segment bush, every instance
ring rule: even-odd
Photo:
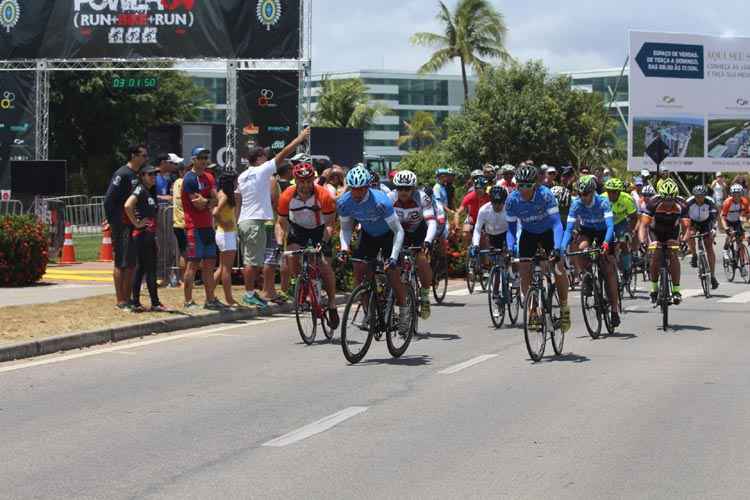
[[[46,227],[31,216],[5,216],[0,219],[0,286],[23,286],[39,281],[45,272],[48,261],[48,244]]]

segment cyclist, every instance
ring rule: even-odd
[[[608,197],[596,194],[597,183],[595,178],[589,175],[581,177],[577,186],[579,197],[572,203],[567,220],[566,228],[561,247],[565,250],[571,242],[574,230],[578,222],[579,240],[576,251],[582,251],[596,245],[600,246],[605,257],[602,269],[606,277],[607,285],[607,293],[612,309],[612,323],[615,327],[620,325],[618,291],[618,284],[613,253],[615,249],[614,242],[615,231],[614,216]],[[589,270],[591,264],[589,260],[579,256],[574,261],[579,274],[584,269]],[[590,281],[583,281],[583,293],[590,294],[593,285]]]
[[[532,165],[525,165],[516,171],[517,190],[510,194],[506,203],[507,220],[510,228],[507,233],[508,247],[511,252],[522,258],[533,258],[540,246],[550,254],[560,257],[563,231],[556,199],[549,189],[538,183],[538,169]],[[561,306],[561,325],[563,332],[567,332],[571,327],[569,307],[567,303],[569,282],[561,260],[557,258],[555,277],[555,282]],[[531,262],[525,261],[519,264],[522,292],[525,297],[529,289],[531,278]],[[517,241],[516,236],[520,221],[521,229]]]
[[[742,217],[747,218],[750,214],[750,204],[744,195],[745,189],[741,184],[733,184],[728,191],[730,195],[723,203],[721,211],[721,217],[722,225],[728,236],[725,241],[724,250],[725,256],[727,250],[734,239],[741,241],[745,238],[742,223]],[[739,250],[741,253],[745,252],[745,245],[739,245]],[[743,265],[740,269],[742,276],[747,272]],[[738,255],[738,258],[742,258],[747,259],[747,256]]]
[[[514,181],[515,169],[514,165],[506,164],[501,168],[501,176],[502,178],[498,181],[497,185],[505,188],[508,192],[508,193],[512,193],[517,187]]]
[[[507,214],[504,206],[508,196],[508,194],[504,187],[495,186],[490,189],[489,195],[490,201],[481,207],[478,213],[477,220],[473,230],[472,245],[468,254],[475,259],[479,254],[483,230],[486,237],[489,247],[495,249],[503,249],[507,247],[507,237],[506,233],[508,229]]]
[[[691,265],[694,269],[697,265],[696,244],[692,236],[699,234],[705,234],[704,241],[706,252],[708,258],[711,277],[711,283],[712,289],[716,289],[720,285],[715,277],[715,256],[713,247],[714,229],[718,212],[714,200],[708,196],[708,188],[703,185],[696,185],[692,191],[693,196],[687,199],[688,214],[690,219],[690,232],[688,236],[688,242],[692,256],[691,259]]]
[[[679,188],[673,180],[669,179],[661,183],[658,190],[658,195],[653,197],[649,200],[641,217],[642,222],[639,235],[642,247],[648,238],[647,230],[651,228],[653,235],[653,241],[650,246],[654,251],[651,257],[650,270],[651,282],[651,299],[655,302],[658,295],[658,284],[659,270],[663,248],[659,243],[672,247],[677,247],[679,238],[685,243],[689,229],[689,219],[686,203],[678,196]],[[672,280],[672,296],[674,304],[680,304],[682,297],[680,291],[680,264],[676,251],[671,251],[670,256],[670,272]],[[682,227],[684,236],[680,237],[680,227]]]
[[[347,173],[346,180],[350,190],[339,197],[336,203],[341,225],[340,241],[341,245],[341,257],[344,261],[349,254],[355,220],[361,224],[361,231],[359,243],[353,256],[359,259],[374,260],[381,251],[385,262],[385,269],[399,308],[399,332],[403,335],[407,334],[410,327],[409,311],[406,305],[404,284],[402,283],[397,260],[400,254],[404,238],[404,232],[389,197],[384,192],[370,188],[371,176],[367,169],[361,166],[354,168]],[[360,284],[367,271],[367,264],[360,262],[354,262],[354,284]]]
[[[453,174],[450,168],[438,168],[435,172],[436,182],[432,189],[432,194],[431,198],[435,201],[441,203],[444,208],[448,205],[448,191],[447,187]]]
[[[396,192],[391,192],[389,196],[399,220],[405,232],[404,245],[408,247],[422,247],[422,252],[416,256],[416,265],[421,287],[417,292],[421,303],[420,315],[422,319],[427,319],[430,315],[429,291],[432,284],[432,271],[427,258],[429,254],[436,235],[437,225],[435,214],[431,200],[423,191],[417,189],[417,175],[410,170],[402,170],[397,173],[393,180]]]
[[[626,186],[620,179],[612,177],[605,182],[605,189],[614,215],[615,239],[620,248],[621,253],[622,269],[624,275],[623,279],[628,281],[631,267],[631,251],[635,249],[629,245],[629,240],[635,229],[638,217],[638,211],[632,196],[626,192]]]
[[[320,246],[323,250],[323,256],[320,260],[320,270],[324,288],[328,296],[328,320],[332,329],[337,329],[339,322],[335,299],[335,276],[331,265],[327,258],[331,258],[331,241],[336,210],[335,200],[327,189],[315,182],[315,169],[311,163],[305,162],[294,165],[293,173],[295,184],[287,188],[280,196],[277,209],[278,216],[276,237],[279,248],[283,248],[283,241],[287,241],[287,250],[294,251],[309,246]],[[289,264],[293,275],[299,274],[299,257],[295,255],[289,258]]]
[[[463,226],[463,241],[467,243],[471,241],[474,225],[477,218],[480,207],[490,201],[488,196],[485,191],[487,182],[485,177],[481,173],[474,178],[474,190],[470,192],[464,197],[460,206],[454,216],[454,225],[456,228],[460,227],[460,216],[467,213]]]
[[[556,185],[551,188],[551,191],[557,200],[560,213],[561,221],[567,221],[568,214],[571,206],[571,191],[566,186],[560,185]]]

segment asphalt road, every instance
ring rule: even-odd
[[[659,316],[645,299],[625,300],[628,311],[617,335],[594,341],[585,334],[575,293],[572,297],[574,327],[567,337],[564,356],[534,364],[528,359],[520,329],[490,327],[485,295],[465,296],[459,291],[423,325],[430,334],[413,343],[404,358],[392,361],[383,342],[376,343],[361,365],[347,366],[338,344],[301,345],[293,318],[276,318],[175,334],[0,366],[0,481],[3,498],[431,498],[745,498],[750,487],[750,388],[748,312],[750,285],[722,283],[715,298],[690,297],[672,312],[676,331],[658,332]],[[685,269],[687,295],[698,286],[691,269]]]

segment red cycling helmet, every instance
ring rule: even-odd
[[[315,177],[316,173],[314,168],[312,164],[306,162],[295,165],[293,169],[293,176],[297,179],[311,179]]]

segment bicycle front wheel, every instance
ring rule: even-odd
[[[565,335],[562,329],[561,322],[561,306],[557,290],[555,285],[549,285],[547,298],[549,323],[552,327],[550,332],[553,348],[556,355],[562,355],[564,343]]]
[[[543,356],[546,344],[546,320],[544,308],[544,302],[542,298],[542,290],[532,287],[529,291],[524,302],[524,336],[527,349],[529,355],[534,362],[539,362]]]
[[[328,312],[326,308],[328,307],[329,302],[329,298],[327,293],[325,290],[321,290],[321,296],[319,305],[319,309],[322,315],[319,319],[322,330],[325,336],[329,341],[333,341],[334,331],[330,326],[327,315]]]
[[[659,296],[662,315],[662,327],[665,332],[668,329],[669,325],[668,321],[669,307],[671,300],[671,292],[669,278],[669,274],[667,270],[663,269],[660,276],[659,291],[660,289]]]
[[[475,270],[470,259],[467,258],[466,265],[466,271],[465,278],[468,290],[470,294],[474,293],[476,282]]]
[[[405,292],[406,302],[404,310],[410,317],[406,318],[409,326],[406,332],[401,332],[399,326],[402,321],[400,307],[396,305],[392,297],[388,309],[390,314],[387,323],[386,343],[388,350],[392,357],[397,358],[401,356],[405,353],[409,346],[416,329],[418,312],[417,307],[417,300],[414,291],[411,287],[406,287]]]
[[[491,320],[495,328],[499,328],[503,325],[505,317],[505,302],[502,279],[502,273],[499,267],[493,267],[490,275],[489,282],[488,302]]]
[[[444,258],[440,257],[438,262],[433,272],[432,292],[437,304],[442,304],[446,296],[448,283],[448,276]]]
[[[750,283],[750,258],[748,255],[748,247],[744,243],[740,243],[740,247],[741,249],[738,256],[738,266],[740,270],[740,274],[743,279],[746,283]]]
[[[302,278],[297,281],[295,289],[295,316],[300,336],[303,342],[308,345],[313,344],[316,336],[317,324],[317,320],[311,299],[312,291],[311,289],[312,285],[308,279]]]
[[[354,364],[359,362],[366,354],[371,344],[378,322],[378,312],[376,307],[371,307],[372,303],[377,303],[368,283],[363,283],[353,291],[345,307],[341,325],[341,342],[343,353],[348,362]]]
[[[507,312],[511,325],[516,326],[517,324],[521,307],[521,303],[520,288],[513,286],[508,275],[506,279],[507,282],[506,286],[508,290]]]
[[[631,298],[635,298],[638,290],[638,274],[639,274],[636,270],[631,268],[630,277],[628,287],[628,291]]]
[[[601,332],[602,322],[602,318],[597,298],[599,296],[598,283],[594,282],[588,294],[584,292],[584,287],[582,284],[581,298],[582,315],[588,332],[592,339],[598,339]],[[588,276],[583,278],[582,283],[587,279],[592,279]]]
[[[724,253],[722,261],[726,279],[730,282],[734,282],[736,268],[735,267],[735,259],[734,248],[731,244],[730,246]]]
[[[710,275],[710,269],[708,263],[707,258],[705,253],[701,253],[699,259],[699,275],[701,283],[703,293],[705,298],[711,298]]]

